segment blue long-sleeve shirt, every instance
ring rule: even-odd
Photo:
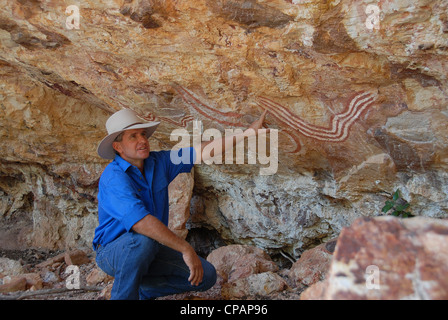
[[[151,152],[148,158],[144,160],[144,175],[134,166],[117,155],[113,161],[106,167],[102,174],[99,182],[98,203],[98,214],[99,224],[95,231],[93,245],[94,249],[99,245],[103,246],[117,238],[124,233],[130,231],[134,224],[150,213],[168,226],[169,212],[168,185],[179,173],[190,172],[193,167],[195,158],[195,152],[193,148],[185,148],[178,151],[179,159],[185,152],[189,152],[189,163],[173,164],[170,158],[170,151],[163,151]]]

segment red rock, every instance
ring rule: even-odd
[[[89,286],[99,285],[98,284],[102,282],[106,283],[113,279],[114,278],[110,276],[105,273],[105,272],[98,268],[94,268],[88,275],[87,274],[86,281]]]
[[[286,281],[277,274],[270,271],[262,273],[254,274],[234,280],[223,285],[222,290],[222,297],[225,299],[238,299],[251,297],[268,296],[273,293],[280,292],[288,288]]]
[[[324,291],[323,298],[328,299],[382,299],[386,300],[405,299],[448,299],[448,234],[448,220],[419,217],[408,219],[400,219],[392,217],[383,217],[379,218],[361,218],[357,220],[349,227],[343,229],[339,236],[333,260],[327,276],[328,286]]]
[[[49,267],[58,262],[60,262],[64,261],[65,253],[60,253],[62,254],[58,254],[58,255],[48,259],[36,265],[37,268],[44,268]]]
[[[26,282],[25,290],[29,289],[34,286],[35,289],[42,289],[43,285],[43,282],[41,277],[39,273],[25,273],[27,274],[23,274],[15,276],[11,276],[9,281],[6,283],[15,282],[21,279],[21,278],[25,278]]]
[[[69,265],[80,265],[85,264],[90,262],[90,260],[85,252],[81,250],[73,250],[65,252],[64,259],[66,264]]]
[[[11,281],[0,285],[0,293],[6,293],[11,292],[22,291],[26,290],[26,287],[27,281],[25,277],[21,276],[14,279],[11,279]]]
[[[181,173],[170,183],[168,188],[169,196],[169,229],[173,231],[175,234],[184,239],[187,237],[188,231],[186,224],[190,216],[190,200],[191,200],[194,183],[194,173]]]
[[[300,294],[300,299],[303,300],[322,300],[325,289],[328,285],[328,281],[322,280],[324,281],[319,281],[315,283],[302,292],[301,296]]]
[[[289,273],[289,277],[294,280],[296,284],[302,283],[305,285],[309,286],[319,281],[324,279],[330,265],[332,258],[332,252],[327,249],[337,240],[331,240],[312,249],[305,251],[297,262],[295,262],[291,268]]]
[[[31,289],[29,288],[33,287],[38,290],[43,288],[43,282],[41,277],[39,273],[26,273],[28,274],[23,274],[23,278],[24,276],[26,280],[26,289]]]
[[[228,246],[221,247],[211,252],[207,259],[209,262],[213,264],[219,275],[226,281],[230,281],[246,277],[250,275],[270,271],[277,271],[278,267],[264,251],[256,247],[244,245],[230,245]]]

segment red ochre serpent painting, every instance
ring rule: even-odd
[[[301,144],[299,140],[300,135],[321,141],[337,143],[345,141],[349,136],[351,128],[354,123],[378,98],[377,93],[366,91],[357,94],[352,98],[345,109],[341,112],[332,116],[330,126],[324,127],[311,124],[291,112],[284,106],[266,97],[257,97],[257,104],[268,111],[272,115],[282,128],[279,132],[286,134],[291,141],[296,145],[289,153],[295,153],[301,150]],[[234,127],[244,127],[247,125],[240,121],[244,115],[236,112],[222,112],[206,104],[193,92],[179,85],[172,86],[191,110],[210,120],[215,121],[223,125]],[[173,120],[167,117],[154,117],[151,113],[143,118],[152,121],[162,121],[186,128],[187,123],[194,120],[194,117],[190,115],[184,117],[178,121]]]

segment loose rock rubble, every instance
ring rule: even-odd
[[[306,285],[295,279],[294,273],[287,268],[280,268],[279,263],[275,263],[267,253],[259,248],[253,246],[243,245],[228,245],[217,249],[211,252],[207,258],[208,261],[214,265],[217,271],[218,279],[216,285],[208,291],[204,292],[185,293],[162,298],[160,298],[165,300],[178,299],[223,299],[230,300],[235,299],[262,300],[298,300],[302,291],[306,288]],[[316,253],[321,252],[318,246],[317,249],[310,249],[305,259],[313,260]],[[319,267],[321,268],[320,273],[324,274],[329,265],[329,260],[327,265],[322,263]],[[294,266],[301,263],[302,259],[299,259],[290,270],[294,270]],[[307,271],[311,273],[317,271],[311,269]]]
[[[105,298],[102,291],[113,279],[97,268],[93,257],[93,253],[86,250],[79,250],[77,249],[60,252],[46,252],[35,250],[26,250],[22,252],[22,257],[18,260],[10,259],[18,256],[18,251],[1,251],[3,257],[0,258],[0,299],[78,299],[82,300],[101,299]],[[70,265],[75,267],[68,268]]]
[[[214,287],[205,292],[191,292],[164,297],[159,300],[187,300],[196,299],[219,300],[224,299],[275,300],[356,299],[448,299],[448,283],[445,275],[448,270],[448,220],[417,217],[403,220],[393,217],[361,218],[343,230],[337,239],[333,239],[304,252],[290,268],[284,268],[279,262],[274,262],[266,252],[257,247],[245,245],[229,245],[213,250],[206,259],[216,267],[218,279]],[[44,259],[31,257],[38,254],[28,250],[22,259],[3,251],[0,260],[0,299],[73,299],[92,300],[109,299],[114,279],[96,267],[93,251],[71,250],[53,253]]]
[[[97,267],[94,261],[94,253],[87,250],[74,250],[49,253],[46,259],[35,259],[29,264],[30,257],[37,254],[29,249],[23,259],[15,260],[5,256],[11,256],[11,252],[2,252],[3,256],[0,260],[0,299],[43,299],[50,300],[57,299],[96,300],[109,299],[114,279]],[[280,269],[267,253],[257,247],[242,245],[230,245],[216,249],[208,256],[208,260],[215,265],[218,275],[218,280],[215,286],[206,292],[192,292],[160,298],[161,300],[194,299],[297,299],[304,286],[295,286],[293,281],[289,280],[288,269]],[[79,289],[74,288],[77,276],[73,270],[79,270]],[[75,265],[78,269],[74,268],[68,268]]]

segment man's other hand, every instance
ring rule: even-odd
[[[190,247],[187,251],[183,253],[183,258],[190,271],[190,276],[188,279],[192,285],[197,286],[202,282],[203,277],[203,273],[204,273],[201,261],[192,247],[190,245]]]

